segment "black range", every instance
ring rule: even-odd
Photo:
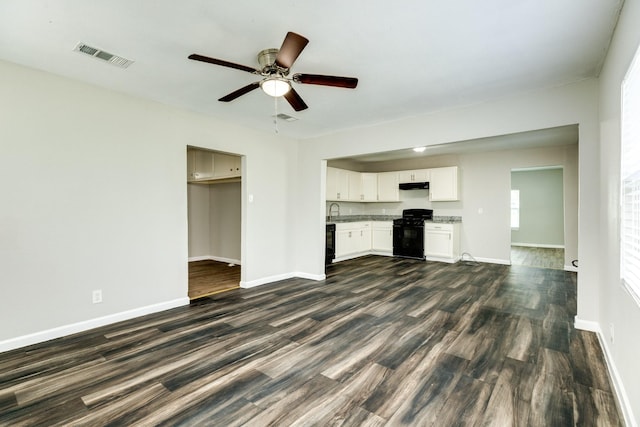
[[[393,221],[393,255],[397,256],[425,260],[424,247],[424,220],[433,220],[433,210],[429,209],[403,209],[402,218]]]

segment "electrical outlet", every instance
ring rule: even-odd
[[[614,324],[612,323],[609,324],[610,334],[610,340],[611,344],[614,344]]]
[[[94,290],[92,293],[92,300],[93,304],[102,303],[102,291],[100,290]]]

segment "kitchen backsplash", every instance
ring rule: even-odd
[[[436,216],[443,216],[458,217],[462,216],[462,202],[430,202],[428,199],[428,190],[407,190],[405,191],[400,191],[400,202],[380,203],[337,202],[340,208],[340,215],[380,215],[401,216],[404,209],[422,208],[423,209],[433,209]],[[332,202],[326,202],[327,216],[329,207]]]

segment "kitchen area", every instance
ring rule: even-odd
[[[462,217],[457,212],[456,206],[460,199],[459,166],[377,172],[359,172],[329,165],[327,169],[326,188],[326,264],[371,254],[386,256],[394,256],[424,260],[454,263],[461,259],[460,246]]]

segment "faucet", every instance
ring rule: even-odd
[[[329,216],[329,222],[331,222],[333,218],[333,207],[335,206],[337,209],[337,216],[340,216],[340,207],[338,203],[337,203],[334,202],[329,205],[329,213],[328,218]]]

